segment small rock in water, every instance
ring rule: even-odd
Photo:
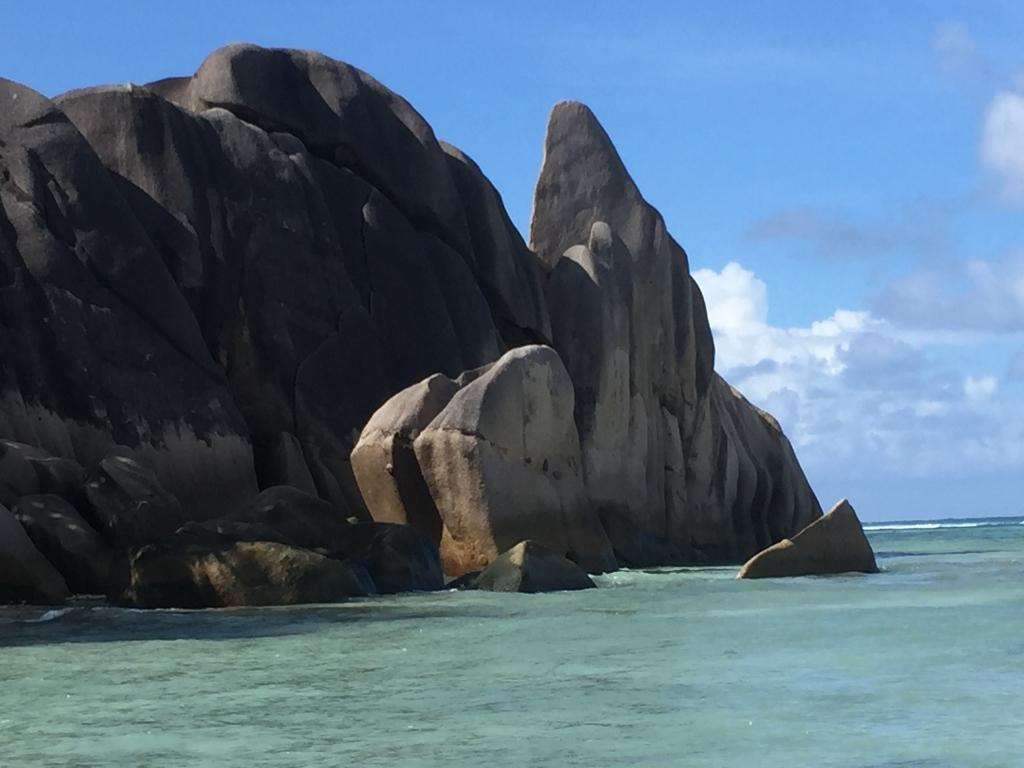
[[[819,575],[849,572],[877,573],[878,569],[873,552],[854,509],[846,499],[842,499],[825,515],[813,522],[790,539],[784,539],[760,552],[745,563],[736,578],[765,578],[808,575]]]

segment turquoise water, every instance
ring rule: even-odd
[[[140,612],[86,606],[50,613],[16,608],[0,610],[0,766],[26,766],[611,766],[919,768],[1024,766],[1024,526],[1019,518],[958,527],[869,530],[883,574],[737,583],[730,568],[622,572],[601,578],[602,589],[582,593],[535,595],[447,593],[368,600],[339,606],[198,612]]]

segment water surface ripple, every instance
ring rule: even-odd
[[[101,607],[0,610],[0,765],[7,766],[425,766],[638,766],[836,768],[1018,768],[1024,764],[1024,526],[1019,519],[969,527],[888,527],[868,531],[884,571],[880,575],[736,582],[733,568],[627,571],[600,577],[601,590],[537,596],[450,592],[358,601],[343,605],[254,610],[141,612]]]

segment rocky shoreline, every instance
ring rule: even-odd
[[[204,606],[333,601],[359,595],[442,588],[446,577],[479,584],[584,584],[578,577],[619,567],[742,562],[820,519],[822,511],[779,424],[714,373],[714,348],[704,304],[683,250],[638,190],[604,130],[586,106],[563,101],[550,114],[528,245],[512,225],[498,193],[470,157],[441,141],[410,104],[362,71],[317,53],[234,45],[213,52],[194,75],[138,86],[99,86],[48,99],[24,86],[0,79],[0,566],[0,602],[58,603],[72,593],[99,593],[140,606]]]

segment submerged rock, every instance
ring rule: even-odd
[[[472,588],[489,591],[530,593],[587,589],[596,586],[585,571],[575,563],[532,541],[523,541],[498,557],[472,580]]]
[[[803,529],[790,539],[785,539],[760,552],[745,563],[736,578],[767,578],[793,576],[832,574],[850,572],[874,573],[878,570],[873,551],[853,508],[846,499],[842,499],[826,514]]]
[[[37,548],[15,517],[7,508],[0,505],[0,602],[9,603],[23,602],[41,604],[54,604],[62,602],[70,593],[64,578]]]
[[[376,593],[373,582],[360,564],[335,560],[309,550],[275,542],[257,541],[239,541],[188,525],[173,536],[159,543],[142,548],[132,559],[129,600],[134,606],[152,608],[196,608],[327,603]]]

